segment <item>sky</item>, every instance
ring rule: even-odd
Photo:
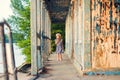
[[[7,19],[10,15],[14,14],[12,12],[12,9],[10,7],[10,0],[0,0],[0,20],[4,18],[5,19]]]

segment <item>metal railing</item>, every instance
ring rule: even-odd
[[[5,29],[4,31],[5,24],[8,28],[9,30],[8,38],[9,37],[10,50],[10,54],[11,58],[10,58],[12,62],[11,66],[12,65],[13,72],[14,80],[18,80],[17,77],[17,70],[15,64],[15,60],[13,47],[13,43],[11,42],[13,42],[12,37],[12,32],[9,24],[4,20],[0,22],[0,36],[1,34],[0,38],[1,38],[2,49],[3,63],[4,71],[5,77],[4,78],[5,80],[9,80],[9,74],[8,69],[7,56],[6,51],[5,38],[5,31],[4,33]]]

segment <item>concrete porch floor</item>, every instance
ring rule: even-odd
[[[48,61],[45,62],[46,66],[46,71],[42,73],[40,73],[38,78],[36,79],[34,78],[35,76],[28,75],[28,73],[19,73],[18,71],[18,80],[120,80],[120,76],[118,75],[108,75],[110,76],[104,75],[95,75],[89,76],[85,75],[81,76],[80,75],[70,60],[65,53],[64,55],[63,53],[63,61],[60,61],[62,62],[56,60],[56,54],[51,54],[48,60]],[[11,75],[9,80],[14,80],[13,75],[12,77]],[[0,80],[4,80],[4,77],[0,77]]]
[[[79,74],[74,67],[68,58],[66,54],[63,54],[63,60],[61,61],[57,61],[56,56],[56,54],[51,54],[47,62],[45,63],[46,65],[47,72],[40,75],[40,78],[36,79],[39,80],[80,80],[80,78]]]
[[[63,61],[57,61],[56,56],[56,54],[51,54],[48,60],[45,64],[46,64],[46,69],[48,70],[44,73],[40,74],[39,78],[35,80],[120,80],[120,76],[116,75],[108,75],[110,76],[104,75],[85,76],[87,75],[80,76],[80,72],[79,74],[78,71],[77,71],[72,63],[69,58],[68,58],[66,54],[63,54]]]

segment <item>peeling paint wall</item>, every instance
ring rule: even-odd
[[[101,69],[107,68],[107,69],[111,68],[115,68],[120,67],[120,10],[115,7],[115,2],[119,1],[120,4],[120,1],[118,0],[102,0],[96,1],[98,0],[92,0],[92,58],[93,56],[92,61],[93,64],[92,67],[96,69],[100,68]]]
[[[69,9],[68,15],[66,21],[66,52],[70,57],[77,68],[81,69],[82,70],[90,70],[99,69],[99,70],[115,68],[120,68],[120,7],[116,4],[119,2],[120,4],[120,1],[118,0],[71,0],[71,5]]]
[[[69,58],[73,59],[74,63],[76,66],[77,68],[78,66],[79,70],[83,70],[91,67],[90,56],[90,6],[89,8],[90,4],[90,0],[85,1],[83,0],[72,0],[71,3],[71,4],[68,15],[66,21],[66,44],[67,42],[66,49],[66,53],[71,57]]]

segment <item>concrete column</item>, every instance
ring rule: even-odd
[[[37,49],[38,61],[37,60],[38,64],[37,62],[38,66],[38,69],[42,68],[42,63],[41,56],[42,58],[40,48],[41,44],[40,46],[41,42],[40,44],[41,40],[41,37],[40,39],[41,35],[41,0],[37,0]]]
[[[37,52],[38,54],[37,49],[37,0],[31,0],[31,75],[37,75],[38,65],[38,61],[37,63],[38,59],[38,55]]]
[[[84,50],[83,48],[84,52],[84,69],[92,68],[91,67],[91,59],[90,46],[90,18],[91,20],[90,13],[90,0],[86,0],[88,1],[84,0],[82,1],[83,3],[83,26],[84,30],[83,31],[83,44]]]
[[[40,7],[41,12],[40,10],[40,17],[41,15],[40,20],[41,23],[40,26],[41,24],[40,31],[41,29],[40,34],[41,36],[40,37],[41,41],[40,42],[41,44],[40,45],[41,57],[41,64],[43,67],[43,36],[42,38],[43,34],[43,26],[44,28],[43,23],[43,0],[41,0]]]
[[[46,34],[45,30],[46,24],[45,25],[46,19],[45,21],[46,17],[45,14],[46,16],[45,8],[45,4],[43,0],[42,0],[42,4],[41,7],[42,5],[41,10],[41,18],[42,16],[41,25],[42,25],[41,28],[41,49],[42,59],[43,63],[45,60],[46,55],[45,57],[46,53],[45,55],[46,50],[45,45],[46,47],[46,42],[45,38]],[[44,63],[43,64],[44,67]]]
[[[72,50],[73,37],[74,33],[73,35],[74,32],[73,31],[73,22],[72,13],[73,15],[71,7],[73,6],[71,6],[69,10],[68,15],[66,21],[66,52],[70,58],[73,58],[73,48]]]
[[[47,12],[45,8],[45,38],[46,36],[45,41],[45,56],[47,59],[47,53],[48,55],[47,50],[48,52],[47,47]]]
[[[51,53],[51,23],[50,16],[48,14],[49,18],[49,21],[48,19],[49,25],[48,24],[49,28],[49,34],[48,32],[50,40],[49,41],[49,53]]]
[[[66,49],[65,53],[68,54],[68,30],[69,18],[69,12],[68,15],[66,19],[65,26],[65,32],[66,36],[65,37],[66,39],[65,44],[66,42],[65,51]]]
[[[31,70],[31,74],[33,75],[37,75],[37,71],[44,66],[43,63],[45,59],[46,61],[49,52],[48,47],[49,47],[48,43],[48,39],[47,38],[49,35],[50,29],[47,28],[50,27],[51,23],[48,12],[45,7],[45,5],[44,0],[32,0],[31,3],[31,65],[32,63]]]

